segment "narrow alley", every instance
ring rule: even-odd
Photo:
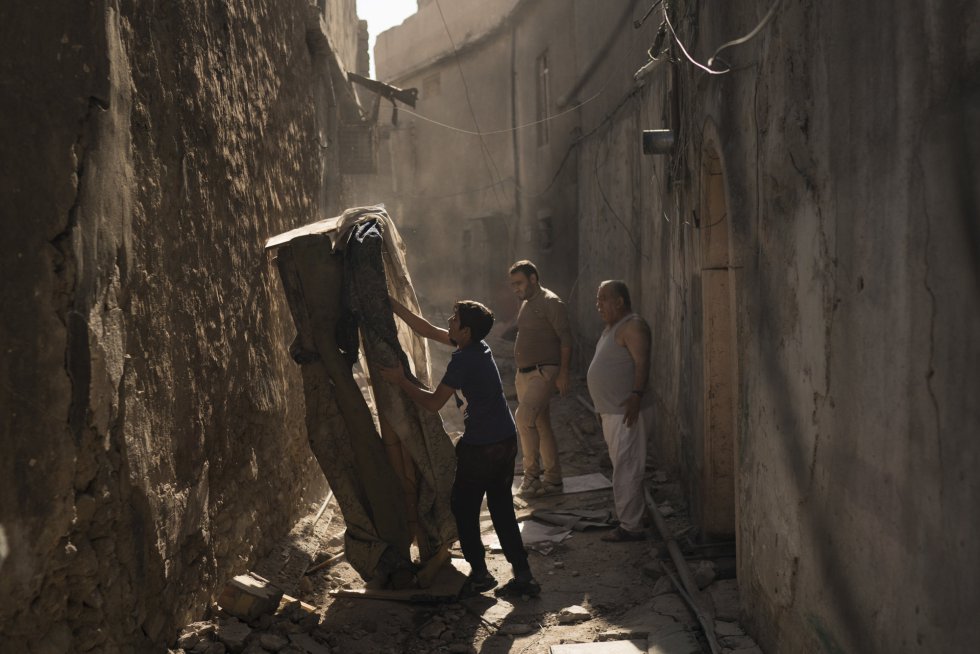
[[[901,654],[973,652],[980,641],[980,435],[980,3],[975,0],[144,0],[38,0],[0,5],[0,501],[0,654],[442,654]]]
[[[524,537],[543,591],[538,598],[497,599],[490,593],[467,598],[438,598],[416,590],[416,600],[390,600],[381,592],[364,594],[363,583],[354,569],[343,560],[343,522],[332,502],[321,515],[317,504],[255,569],[256,573],[286,593],[276,611],[250,620],[247,611],[231,613],[216,607],[213,618],[183,627],[178,643],[189,653],[286,651],[289,643],[298,651],[321,653],[381,654],[545,652],[655,652],[689,654],[711,651],[691,609],[660,566],[674,570],[666,545],[652,527],[648,541],[610,544],[599,540],[611,525],[601,526],[612,517],[612,494],[608,488],[516,500],[519,520],[543,526],[540,542]],[[647,482],[671,532],[682,545],[700,592],[699,604],[711,614],[720,651],[747,654],[761,651],[738,623],[738,602],[733,543],[718,543],[709,547],[697,543],[679,485],[650,462]],[[563,437],[561,451],[566,477],[611,476],[611,467],[594,414],[587,407],[585,381],[579,378],[568,395],[554,401],[552,422]],[[579,529],[559,526],[534,518],[542,512],[585,512],[594,526]],[[489,569],[499,579],[509,578],[509,566],[495,546],[492,526],[484,507],[482,529],[493,554]],[[504,377],[513,372],[513,358],[505,354],[511,342],[489,338]],[[458,409],[444,408],[444,420],[450,430],[463,428]],[[558,645],[593,644],[607,648],[619,643],[624,649],[551,649]],[[462,556],[457,546],[451,552],[458,563]],[[435,367],[449,361],[435,354]]]

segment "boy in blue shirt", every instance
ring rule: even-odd
[[[408,378],[401,367],[383,368],[382,376],[405,391],[412,400],[429,411],[438,412],[453,395],[459,407],[464,407],[458,391],[465,399],[463,436],[456,446],[457,465],[451,498],[451,508],[455,518],[462,552],[471,569],[464,594],[484,592],[497,586],[497,581],[488,571],[480,529],[480,508],[485,494],[493,525],[506,558],[513,568],[514,578],[495,593],[504,596],[537,596],[541,591],[531,572],[513,506],[512,487],[517,446],[515,422],[505,399],[499,373],[489,347],[483,340],[493,325],[493,314],[486,306],[474,301],[456,301],[447,329],[438,328],[392,299],[393,311],[419,335],[456,348],[441,382],[434,391],[423,388]]]

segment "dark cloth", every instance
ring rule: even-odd
[[[464,410],[464,433],[460,442],[473,445],[493,443],[516,437],[516,426],[503,392],[500,375],[489,347],[484,340],[457,350],[453,353],[442,381],[445,385],[462,392],[466,402]],[[457,395],[457,405],[462,408],[463,403]]]
[[[529,572],[528,557],[524,547],[513,506],[512,487],[517,446],[516,435],[509,439],[486,445],[476,445],[459,442],[456,447],[457,467],[451,497],[451,507],[456,520],[460,544],[464,558],[476,573],[486,571],[485,550],[481,537],[480,522],[480,509],[485,494],[491,519],[506,558],[513,568],[515,575]]]

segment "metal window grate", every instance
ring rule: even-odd
[[[378,162],[378,138],[376,125],[369,123],[342,124],[339,134],[340,165],[342,174],[377,174]]]

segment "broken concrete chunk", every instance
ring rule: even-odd
[[[591,619],[591,613],[585,608],[579,605],[575,605],[562,609],[558,614],[558,622],[561,624],[572,624],[582,622]]]
[[[439,638],[446,629],[446,625],[441,620],[434,619],[422,627],[419,632],[419,636],[424,639],[431,640]]]
[[[206,621],[189,624],[181,630],[177,643],[178,648],[187,650],[192,649],[199,643],[215,631],[215,626],[212,622]]]
[[[647,638],[649,630],[639,629],[616,628],[600,632],[596,636],[596,642],[604,642],[628,640],[642,640]]]
[[[695,582],[699,589],[703,589],[710,585],[714,580],[716,576],[715,564],[710,561],[703,560],[693,563],[692,575]]]
[[[251,628],[246,624],[235,618],[231,618],[226,620],[219,620],[218,626],[215,630],[215,636],[219,642],[225,645],[229,651],[236,653],[241,652],[245,647],[246,641],[252,632]]]
[[[226,613],[246,621],[251,621],[265,614],[271,614],[277,609],[284,593],[265,579],[253,573],[248,573],[234,578],[225,585],[218,599],[218,604]]]
[[[720,644],[729,649],[733,650],[739,654],[761,654],[761,650],[752,638],[747,636],[726,636],[719,638]]]
[[[272,652],[277,652],[288,644],[289,641],[284,637],[280,635],[271,633],[264,633],[259,636],[258,641],[261,646],[267,651]]]
[[[692,625],[696,624],[696,619],[685,602],[676,594],[664,594],[654,598],[652,604],[653,610],[659,614],[669,616],[673,618],[677,621],[688,625]]]
[[[655,597],[661,595],[675,592],[674,586],[669,577],[661,576],[656,582],[652,591],[652,595]]]
[[[306,634],[294,634],[290,636],[290,642],[292,647],[296,648],[305,654],[331,654],[330,648],[326,645],[319,643],[310,636]]]
[[[501,625],[508,616],[514,609],[514,605],[508,602],[499,600],[482,612],[482,618],[491,624],[497,626]]]
[[[664,576],[664,572],[660,560],[655,560],[645,564],[642,568],[642,574],[651,579],[656,580]]]
[[[746,634],[739,624],[725,621],[715,620],[714,625],[715,634],[720,637],[731,636],[743,636]]]
[[[199,642],[192,648],[186,651],[192,654],[206,654],[210,648],[213,643],[209,639],[204,639]],[[223,644],[221,648],[224,648]]]
[[[204,650],[204,654],[224,654],[228,651],[226,647],[223,643],[219,642],[213,642],[215,643],[210,643],[206,650]]]
[[[500,632],[506,634],[514,636],[526,635],[534,631],[534,627],[532,625],[521,623],[509,623],[511,624],[506,624],[501,627]]]

